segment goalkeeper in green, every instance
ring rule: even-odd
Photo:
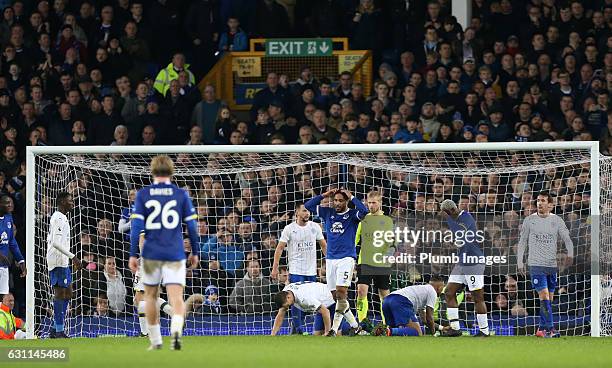
[[[377,289],[381,305],[381,317],[382,315],[382,303],[384,299],[390,293],[390,282],[391,264],[382,261],[382,255],[387,255],[392,250],[393,242],[385,242],[381,234],[388,232],[393,232],[394,228],[393,220],[382,212],[382,196],[380,192],[373,191],[367,194],[367,204],[369,212],[359,224],[356,235],[356,245],[360,247],[357,269],[357,316],[362,328],[366,331],[371,331],[371,324],[367,318],[369,307],[368,296],[369,286],[373,283]]]

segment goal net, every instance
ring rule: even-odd
[[[135,191],[151,183],[149,164],[152,157],[162,152],[174,158],[176,169],[174,181],[189,192],[199,215],[201,262],[197,268],[189,270],[184,298],[188,300],[186,335],[237,334],[269,334],[275,314],[272,298],[287,282],[287,254],[283,254],[278,280],[270,277],[273,255],[283,227],[292,222],[296,206],[331,188],[346,188],[365,203],[366,194],[375,189],[383,194],[383,212],[392,218],[397,229],[445,230],[448,225],[438,212],[441,200],[451,199],[474,216],[484,235],[482,247],[490,262],[485,271],[485,292],[490,326],[497,335],[532,335],[539,325],[539,303],[528,276],[517,271],[517,247],[522,219],[535,212],[538,192],[549,191],[555,200],[552,212],[562,217],[570,231],[574,253],[573,261],[568,259],[564,244],[558,243],[557,263],[559,268],[553,310],[556,325],[563,335],[583,335],[612,332],[612,282],[610,278],[612,227],[612,169],[610,161],[602,159],[593,168],[591,144],[572,144],[437,145],[313,146],[254,147],[198,146],[153,148],[149,153],[142,147],[112,147],[76,148],[71,151],[43,147],[29,150],[29,228],[28,255],[32,271],[28,283],[28,335],[46,337],[53,327],[53,296],[46,260],[48,226],[58,192],[67,191],[74,195],[75,209],[68,216],[72,229],[72,250],[82,262],[82,270],[72,272],[74,296],[70,304],[65,325],[70,336],[139,335],[138,315],[133,301],[134,278],[128,268],[129,248],[129,214]],[[459,251],[451,241],[422,237],[411,242],[405,239],[395,243],[394,256],[401,261],[392,265],[391,290],[425,282],[433,275],[448,275],[453,266],[443,258]],[[459,295],[462,329],[476,331],[473,297],[467,292]],[[380,300],[373,284],[369,290],[369,319],[380,321]],[[325,283],[325,259],[319,250],[316,279]],[[440,323],[445,323],[446,307],[442,297],[435,313]],[[307,332],[313,329],[313,315],[306,315],[302,324]],[[288,317],[280,333],[290,333],[293,322]],[[168,334],[169,321],[162,312],[162,333]],[[350,288],[351,306],[355,306],[356,280]],[[601,203],[602,221],[593,205]],[[322,222],[313,214],[312,221]]]

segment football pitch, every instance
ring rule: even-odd
[[[541,339],[533,337],[491,337],[487,339],[467,337],[449,338],[372,337],[368,336],[327,338],[311,336],[213,336],[209,337],[184,337],[183,350],[179,352],[169,350],[169,338],[164,338],[164,350],[147,352],[148,340],[143,338],[77,338],[65,340],[33,340],[7,341],[0,343],[1,348],[69,348],[69,358],[68,362],[30,363],[22,361],[12,364],[1,361],[1,366],[38,367],[100,367],[109,368],[132,367],[277,367],[281,368],[318,367],[362,367],[375,368],[398,367],[456,367],[514,367],[518,368],[537,367],[612,367],[612,340],[606,338],[572,337],[556,339]]]

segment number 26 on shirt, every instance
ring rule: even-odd
[[[158,200],[149,200],[145,203],[145,207],[152,210],[146,220],[145,229],[150,230],[157,230],[162,228],[167,229],[173,229],[177,227],[180,221],[179,213],[174,209],[177,204],[176,200],[169,201],[162,206]],[[161,222],[158,221],[161,217]]]

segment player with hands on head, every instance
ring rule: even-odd
[[[453,234],[455,245],[459,247],[459,262],[454,267],[449,277],[445,292],[445,296],[447,304],[447,313],[451,328],[440,336],[452,337],[463,336],[460,330],[457,294],[466,285],[474,299],[475,309],[479,330],[475,336],[482,337],[489,337],[489,331],[486,305],[484,299],[484,276],[485,264],[480,262],[484,257],[484,253],[478,243],[485,239],[480,237],[475,220],[469,212],[462,210],[460,211],[454,201],[447,199],[440,204],[441,214],[446,217],[449,229]]]
[[[355,264],[356,254],[355,241],[358,224],[369,213],[368,208],[348,191],[344,189],[331,189],[320,195],[316,196],[305,203],[306,208],[324,220],[327,237],[326,268],[326,276],[328,288],[333,293],[336,303],[332,327],[328,334],[335,337],[344,317],[351,327],[350,335],[359,333],[359,326],[350,308],[348,300],[348,289],[352,281]],[[324,207],[320,205],[324,198],[333,197],[333,207]],[[356,209],[349,209],[348,202],[352,202]]]

